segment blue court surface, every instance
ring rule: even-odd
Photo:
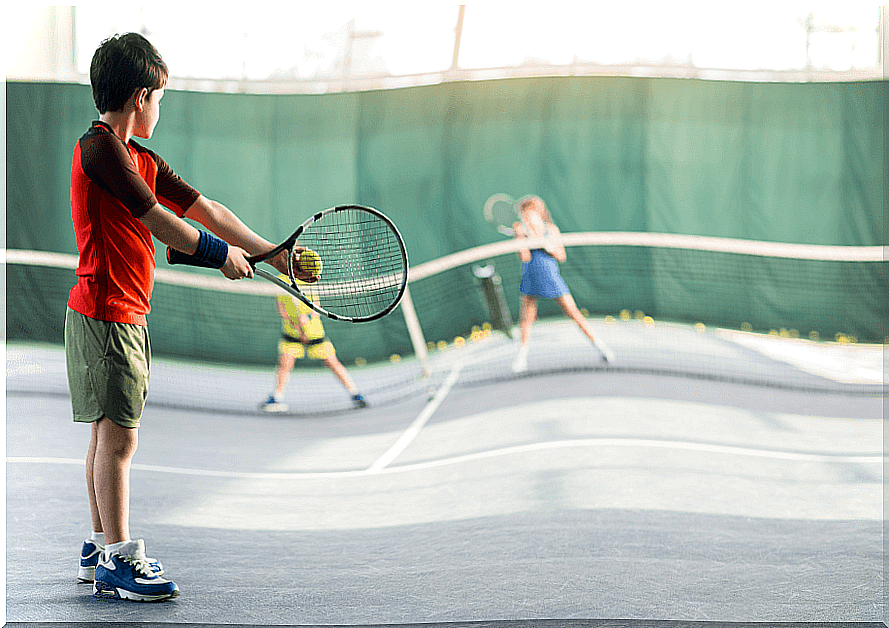
[[[76,577],[80,544],[90,531],[83,466],[90,428],[72,422],[61,348],[13,346],[7,348],[7,579],[6,620],[65,625],[329,625],[620,626],[779,625],[792,622],[854,622],[880,626],[883,619],[883,386],[862,387],[848,378],[852,365],[816,359],[805,369],[796,358],[781,360],[749,338],[742,351],[756,353],[765,368],[800,370],[800,378],[776,377],[774,387],[743,377],[707,377],[665,372],[643,365],[537,370],[518,376],[473,380],[477,361],[446,357],[432,376],[406,388],[381,386],[368,409],[268,415],[254,406],[267,393],[271,375],[156,360],[132,472],[131,529],[182,590],[178,600],[157,604],[100,601]],[[322,388],[300,385],[301,377],[331,380],[332,375],[294,375],[288,394],[292,400],[324,393]],[[839,383],[836,387],[779,384],[808,377]],[[865,374],[884,367],[872,354],[854,368]],[[625,346],[619,337],[612,343],[618,355]],[[496,346],[483,358],[496,360]]]

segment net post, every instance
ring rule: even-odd
[[[504,332],[508,338],[513,339],[512,323],[511,316],[504,297],[501,279],[492,262],[485,266],[477,266],[473,267],[473,273],[480,283],[493,328]]]
[[[405,318],[410,338],[416,355],[421,364],[423,377],[429,377],[428,360],[428,353],[424,336],[412,300],[409,285],[405,290],[400,306]]]

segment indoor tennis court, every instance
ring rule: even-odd
[[[334,6],[298,27],[304,46],[286,69],[264,65],[264,46],[283,64],[280,26],[217,23],[219,35],[240,32],[241,52],[195,60],[172,44],[176,31],[153,9],[102,16],[95,8],[41,7],[21,16],[38,43],[52,28],[72,33],[72,42],[7,76],[6,390],[6,620],[12,625],[272,625],[675,626],[809,622],[884,625],[884,537],[885,343],[889,338],[884,190],[884,45],[869,38],[887,23],[877,4],[846,13],[805,6],[739,17],[736,26],[789,44],[769,57],[734,58],[680,25],[716,30],[719,16],[651,8],[651,17],[674,24],[682,42],[606,52],[582,43],[581,18],[626,33],[633,16],[620,9],[554,7],[551,15],[515,10],[507,33],[561,28],[565,47],[503,45],[486,57],[485,34],[501,15],[489,7],[441,3],[407,30],[389,12]],[[168,265],[160,243],[148,325],[152,347],[150,387],[131,470],[130,528],[182,590],[179,598],[155,605],[99,599],[76,580],[78,549],[92,531],[83,470],[90,429],[73,421],[63,335],[67,302],[78,264],[69,197],[72,147],[95,116],[85,65],[102,36],[142,28],[172,67],[158,129],[146,144],[203,193],[224,203],[266,238],[279,242],[313,212],[347,202],[376,207],[397,223],[408,253],[407,290],[393,313],[367,324],[323,319],[323,333],[369,406],[357,409],[346,388],[317,358],[298,358],[276,413],[263,404],[273,390],[282,328],[276,300],[281,288],[260,278],[231,282],[215,270]],[[541,298],[526,344],[522,341],[523,242],[491,227],[482,208],[493,197],[541,196],[567,253],[558,268],[591,332],[614,352],[609,361],[552,299]],[[419,47],[439,50],[438,57],[397,62]]]
[[[459,375],[422,394],[365,409],[318,417],[227,413],[167,406],[163,394],[185,395],[194,380],[181,378],[177,364],[157,364],[154,377],[172,380],[144,416],[159,428],[143,431],[133,470],[133,529],[152,538],[151,548],[178,577],[182,599],[162,605],[116,605],[97,600],[67,572],[88,518],[79,514],[85,431],[69,421],[47,437],[34,431],[34,420],[59,420],[71,411],[64,393],[12,391],[39,374],[63,378],[64,358],[56,349],[28,357],[11,349],[7,428],[8,564],[33,566],[8,573],[7,615],[16,621],[106,621],[112,611],[116,620],[184,623],[387,624],[489,620],[619,618],[756,621],[875,619],[881,594],[882,396],[875,394],[807,392],[664,375],[652,376],[609,370],[535,375],[483,385],[461,385]],[[250,380],[230,373],[232,388],[250,389]],[[220,372],[194,367],[201,379]]]

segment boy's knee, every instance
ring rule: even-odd
[[[116,458],[123,458],[132,457],[136,450],[138,442],[138,429],[126,427],[119,425],[106,417],[104,417],[98,421],[97,446],[109,452]]]

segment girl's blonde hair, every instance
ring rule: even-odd
[[[551,224],[553,224],[553,222],[546,205],[540,197],[535,195],[526,195],[519,200],[518,204],[520,211],[524,211],[538,204],[541,208],[544,222]]]

